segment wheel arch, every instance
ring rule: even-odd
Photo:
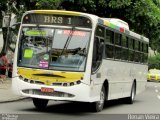
[[[135,92],[136,94],[137,86],[137,81],[138,80],[134,79],[132,85],[132,87],[134,83],[135,85]]]
[[[104,86],[106,94],[106,100],[108,100],[109,88],[109,84],[107,78],[104,82],[102,88]]]

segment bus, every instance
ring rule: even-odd
[[[130,30],[128,24],[120,19],[110,18],[102,18],[95,15],[80,12],[57,10],[32,10],[24,13],[20,26],[14,57],[13,70],[12,87],[15,94],[32,98],[34,106],[38,109],[44,109],[47,105],[49,100],[70,101],[85,102],[89,104],[94,112],[98,112],[102,110],[106,101],[121,98],[125,98],[126,102],[132,104],[135,98],[135,95],[145,90],[147,79],[147,74],[148,68],[147,63],[149,39]]]

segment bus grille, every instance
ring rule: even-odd
[[[54,86],[60,86],[67,87],[76,85],[81,84],[81,80],[78,80],[74,82],[65,82],[59,83],[55,82],[50,84],[51,87],[51,85]],[[45,83],[41,81],[28,79],[21,76],[18,77],[25,82],[31,83],[32,84],[45,85]]]
[[[55,91],[52,93],[45,93],[40,91],[42,90],[36,89],[28,89],[26,90],[22,90],[23,93],[32,95],[36,95],[47,96],[60,97],[71,97],[69,98],[74,97],[74,95],[67,93]]]

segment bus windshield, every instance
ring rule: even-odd
[[[57,70],[70,71],[84,71],[85,69],[86,59],[88,51],[88,46],[90,35],[90,31],[81,30],[73,29],[52,28],[39,27],[23,27],[22,30],[20,39],[19,48],[18,66],[32,68]]]

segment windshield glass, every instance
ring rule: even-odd
[[[160,74],[160,70],[158,70],[152,69],[154,70],[149,70],[149,73],[152,74]]]
[[[56,29],[52,28],[36,27],[26,27],[22,29],[19,46],[19,56],[18,65],[20,66],[32,68],[47,69],[61,70],[70,71],[84,71],[86,62],[86,59],[88,51],[88,44],[90,36],[90,32],[89,31],[70,29]]]

